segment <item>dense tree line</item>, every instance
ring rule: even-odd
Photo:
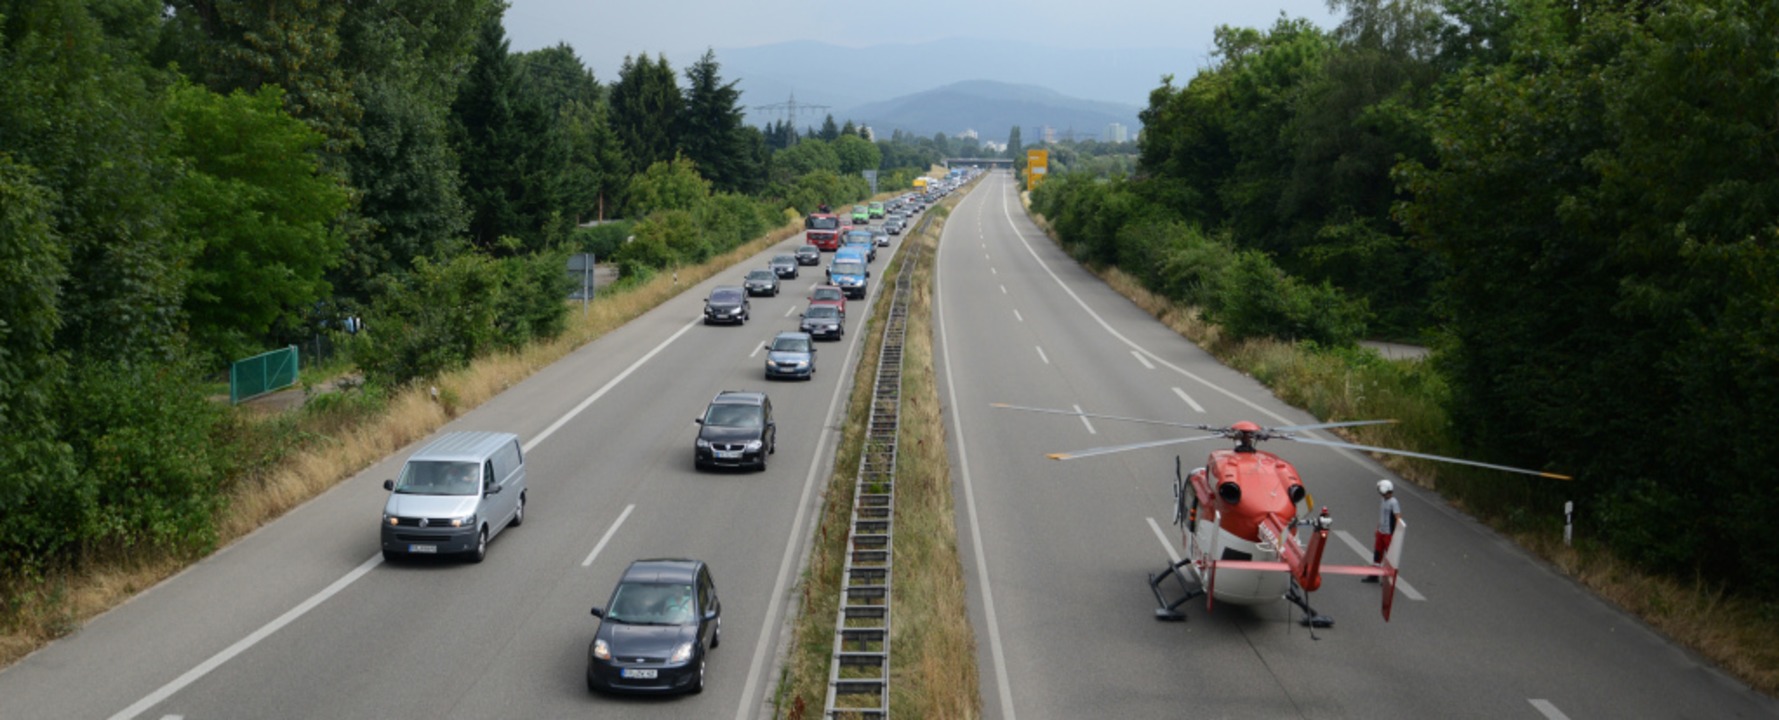
[[[1236,320],[1237,332],[1345,341],[1362,333],[1429,337],[1451,393],[1448,410],[1463,451],[1511,463],[1559,468],[1580,478],[1574,486],[1530,485],[1514,502],[1578,500],[1582,530],[1647,566],[1764,595],[1779,586],[1779,550],[1761,538],[1763,499],[1779,464],[1779,447],[1761,440],[1779,430],[1779,276],[1779,171],[1779,5],[1741,0],[1558,3],[1548,0],[1343,0],[1344,21],[1333,31],[1286,19],[1266,30],[1220,28],[1215,63],[1180,86],[1165,81],[1144,112],[1138,171],[1131,178],[1053,177],[1033,197],[1070,247],[1094,261],[1122,265],[1160,292],[1206,306],[1213,317]],[[1517,514],[1528,508],[1492,506],[1484,511]]]
[[[243,422],[205,394],[230,360],[329,333],[342,342],[364,372],[372,395],[462,364],[481,354],[557,334],[564,327],[564,254],[589,248],[621,261],[632,276],[707,258],[787,221],[786,210],[859,200],[868,192],[857,171],[884,164],[884,148],[854,135],[769,149],[765,132],[745,124],[735,83],[724,79],[712,52],[678,74],[662,57],[632,56],[609,83],[599,81],[566,44],[522,53],[508,47],[499,0],[388,0],[376,3],[254,0],[0,0],[0,455],[0,611],[17,583],[97,557],[202,552],[214,542],[216,514],[230,485],[260,470],[234,446]],[[363,319],[364,332],[351,339],[338,332],[346,315]],[[614,227],[578,227],[599,218],[626,218]]]

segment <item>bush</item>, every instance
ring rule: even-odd
[[[1218,300],[1207,312],[1208,319],[1218,323],[1234,338],[1273,337],[1290,341],[1307,340],[1330,346],[1349,346],[1364,334],[1367,311],[1363,302],[1350,301],[1329,284],[1308,285],[1284,273],[1263,253],[1245,250],[1235,257],[1219,287]]]
[[[593,253],[598,261],[605,262],[614,257],[618,249],[632,233],[636,222],[628,220],[609,222],[588,228],[578,228],[571,234],[570,245],[580,252]]]

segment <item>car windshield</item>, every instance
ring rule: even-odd
[[[756,270],[748,273],[747,278],[749,280],[771,280],[776,276],[769,270]]]
[[[795,258],[790,255],[781,255],[773,258],[772,263],[775,264],[790,264],[795,262]]]
[[[812,295],[812,300],[842,300],[843,296],[842,292],[836,288],[821,288],[814,291]]]
[[[863,274],[863,268],[860,263],[853,261],[842,261],[833,263],[833,272],[838,275],[859,275]]]
[[[605,614],[605,620],[620,623],[646,625],[689,625],[695,621],[694,592],[691,584],[670,584],[625,582],[619,585],[613,595],[610,607]]]
[[[816,255],[820,253],[819,249],[811,245],[805,245],[798,248],[797,253],[804,255]]]
[[[741,299],[741,295],[738,291],[730,290],[714,291],[710,297],[710,302],[717,303],[738,303]]]
[[[805,316],[809,318],[826,319],[838,318],[838,308],[830,305],[812,306],[806,311]]]
[[[777,352],[809,352],[809,341],[801,337],[781,337],[775,339],[770,350]]]
[[[405,466],[394,488],[394,492],[404,494],[437,495],[473,495],[478,493],[481,485],[480,464],[471,462],[431,461],[410,461]]]
[[[720,403],[710,406],[703,423],[705,426],[744,428],[757,427],[761,425],[762,410],[760,406]]]
[[[830,230],[837,229],[839,225],[839,220],[835,217],[829,216],[827,217],[812,217],[807,219],[806,224],[810,229],[821,229]]]

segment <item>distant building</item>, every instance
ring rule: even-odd
[[[979,133],[973,129],[968,129],[954,136],[960,139],[979,140]]]
[[[1041,137],[1043,142],[1047,144],[1052,144],[1056,143],[1056,129],[1050,126],[1046,125],[1042,127]]]
[[[1128,141],[1128,131],[1126,127],[1120,123],[1114,122],[1108,125],[1105,131],[1104,137],[1104,141],[1110,143],[1123,143]]]
[[[994,153],[1004,153],[1007,148],[1007,143],[999,143],[992,141],[984,141],[982,145],[984,149]]]

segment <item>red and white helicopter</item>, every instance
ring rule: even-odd
[[[1329,628],[1334,621],[1310,607],[1308,595],[1319,588],[1323,574],[1379,577],[1382,593],[1382,613],[1386,623],[1390,618],[1407,526],[1398,515],[1389,547],[1380,565],[1326,565],[1321,561],[1333,520],[1325,506],[1317,513],[1296,469],[1280,457],[1253,447],[1259,441],[1279,440],[1441,461],[1564,480],[1569,476],[1447,457],[1301,436],[1302,431],[1391,423],[1395,420],[1371,420],[1264,428],[1250,421],[1219,427],[994,403],[996,408],[1196,429],[1210,434],[1051,454],[1049,459],[1068,460],[1206,440],[1234,440],[1235,448],[1211,451],[1205,465],[1183,477],[1178,455],[1175,459],[1173,522],[1183,527],[1184,560],[1170,563],[1164,572],[1149,575],[1149,583],[1160,607],[1154,612],[1159,620],[1185,620],[1181,604],[1205,596],[1208,611],[1216,601],[1241,605],[1262,605],[1284,599],[1304,610],[1303,625]],[[1169,602],[1160,587],[1169,576],[1177,579],[1185,595]]]

